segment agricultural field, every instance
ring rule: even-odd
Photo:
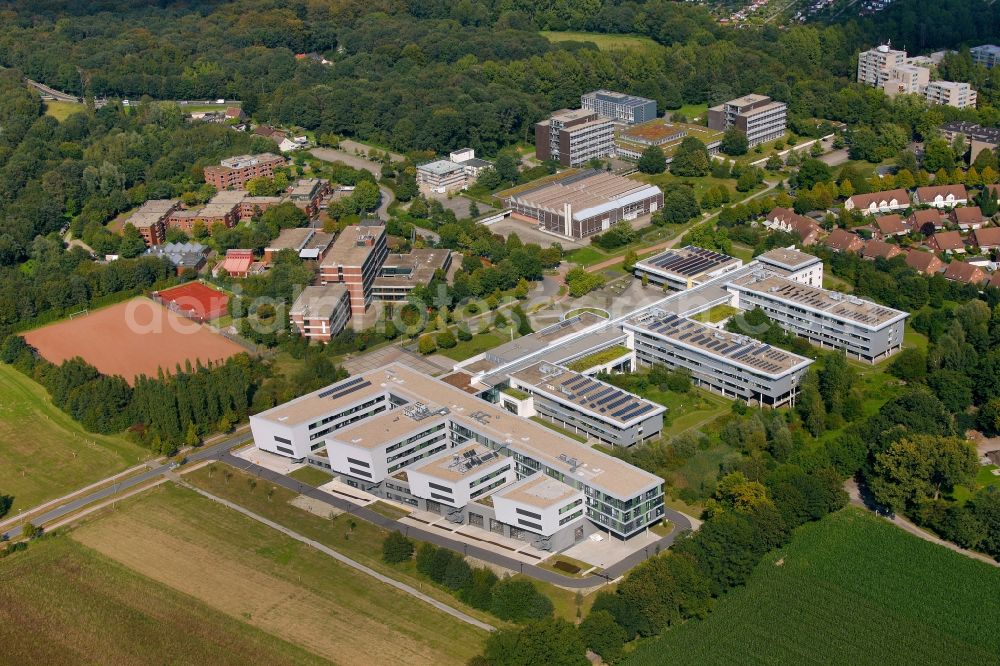
[[[640,646],[624,663],[634,666],[649,664],[707,664],[814,663],[835,664],[1000,663],[1000,632],[994,631],[988,618],[1000,617],[1000,570],[919,539],[860,509],[850,508],[799,529],[788,546],[765,557],[744,588],[738,588],[719,600],[713,613],[705,620],[687,622]]]
[[[62,535],[34,542],[28,550],[0,560],[0,643],[4,644],[2,662],[14,664],[52,664],[101,663],[108,664],[179,663],[246,664],[248,654],[265,664],[319,664],[327,662],[304,650],[229,616],[191,597],[133,571]]]
[[[182,487],[166,484],[119,505],[116,511],[91,519],[70,533],[73,539],[146,577],[244,624],[292,643],[324,659],[337,663],[396,663],[419,664],[464,663],[479,651],[485,633],[365,574],[345,566],[326,555]],[[350,540],[350,525],[338,538]],[[255,492],[264,500],[265,491],[262,487]]]
[[[659,46],[655,41],[647,37],[635,35],[561,31],[541,31],[541,35],[551,42],[555,43],[567,41],[590,42],[595,44],[601,51],[634,50],[641,51],[655,48]]]
[[[87,432],[76,422],[52,403],[45,389],[10,366],[0,364],[0,478],[0,493],[14,496],[13,515],[20,509],[27,509],[124,470],[148,458],[149,452],[122,437],[100,435]]]

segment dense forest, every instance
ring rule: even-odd
[[[853,115],[858,89],[850,84],[856,52],[886,38],[915,52],[995,41],[1000,30],[1000,6],[980,0],[900,1],[874,19],[854,19],[839,25],[737,30],[717,25],[704,7],[665,0],[643,2],[486,0],[457,2],[408,0],[318,2],[303,0],[212,2],[95,2],[49,0],[35,3],[0,3],[5,29],[0,38],[0,64],[21,69],[27,76],[78,94],[133,98],[148,95],[156,99],[237,98],[258,118],[367,139],[405,151],[417,149],[445,150],[468,144],[486,154],[529,137],[531,125],[554,109],[575,104],[583,91],[604,86],[653,97],[663,109],[675,109],[686,103],[717,103],[752,90],[789,102],[793,126],[815,117],[846,121]],[[631,33],[648,36],[660,46],[641,51],[601,52],[591,43],[550,43],[537,33],[543,29]],[[1000,77],[968,72],[981,87],[981,99],[994,105],[1000,90]],[[318,51],[333,60],[330,66],[294,57],[296,53]]]

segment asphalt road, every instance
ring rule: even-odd
[[[525,563],[492,550],[455,540],[442,535],[405,524],[366,508],[360,507],[349,501],[295,480],[287,476],[238,458],[226,451],[219,460],[282,487],[328,504],[387,530],[398,530],[408,536],[522,573],[530,577],[566,588],[584,589],[600,585],[617,578],[644,560],[670,547],[680,534],[692,528],[691,522],[682,514],[670,509],[665,509],[665,517],[673,523],[675,528],[671,533],[643,550],[635,553],[605,570],[602,574],[573,579],[537,566]]]
[[[114,484],[59,506],[34,518],[31,523],[38,526],[54,521],[89,505],[110,497],[120,492],[155,479],[169,470],[169,463],[164,463]],[[221,455],[238,444],[250,440],[252,436],[247,432],[195,451],[187,456],[188,462],[194,462],[212,459],[219,459]],[[21,534],[22,526],[18,525],[0,535],[0,540],[16,538]]]

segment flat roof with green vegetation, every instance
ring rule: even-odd
[[[523,400],[529,398],[530,394],[520,389],[513,387],[505,387],[502,392],[519,400]]]
[[[736,588],[719,599],[708,619],[689,621],[640,646],[624,663],[634,666],[663,663],[666,654],[671,664],[831,663],[854,664],[897,664],[942,663],[997,664],[1000,653],[1000,635],[991,619],[1000,617],[1000,570],[920,539],[858,508],[849,508],[798,529],[789,545],[764,557],[745,587]]]
[[[0,631],[5,663],[40,664],[99,663],[107,664],[176,663],[247,664],[247,654],[268,665],[321,664],[329,662],[254,625],[262,622],[248,613],[246,623],[237,619],[239,613],[228,614],[103,556],[62,534],[31,543],[28,549],[0,561],[0,608],[6,609]],[[240,590],[216,590],[231,600]],[[252,610],[251,595],[245,597],[244,611]]]
[[[87,432],[73,419],[54,405],[43,387],[8,365],[0,364],[0,393],[3,397],[3,408],[0,412],[0,493],[14,496],[13,515],[20,509],[27,509],[122,471],[151,457],[148,451],[120,436],[106,436]]]
[[[617,345],[607,349],[597,352],[576,360],[567,365],[568,369],[578,372],[582,372],[593,367],[605,364],[627,355],[632,351],[623,345]]]
[[[548,40],[555,43],[566,41],[589,42],[594,43],[601,51],[626,50],[646,50],[660,46],[650,38],[638,35],[561,31],[541,31],[540,34]]]
[[[700,322],[714,324],[724,320],[738,313],[738,309],[727,304],[719,304],[703,312],[694,315],[690,318]]]
[[[191,491],[170,483],[118,504],[116,510],[89,520],[71,533],[73,538],[147,578],[291,643],[302,646],[323,659],[336,663],[356,663],[363,656],[371,663],[464,663],[479,650],[486,634],[397,589],[387,585],[265,525]],[[269,504],[282,504],[328,526],[326,539],[348,544],[363,535],[362,521],[344,515],[332,520],[312,515],[292,506],[277,491],[267,500],[268,483],[260,480],[252,490],[243,474],[226,479],[220,464],[211,481]],[[364,546],[376,558],[381,552],[381,538]],[[136,661],[149,661],[170,652],[148,654]]]

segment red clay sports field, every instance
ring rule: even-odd
[[[159,300],[167,307],[180,313],[203,322],[213,320],[227,314],[229,297],[225,294],[195,281],[177,287],[153,293],[153,297]]]

